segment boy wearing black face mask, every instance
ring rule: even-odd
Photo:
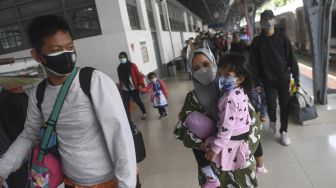
[[[261,81],[264,87],[266,96],[268,113],[270,121],[269,131],[271,135],[276,135],[276,122],[277,94],[279,98],[280,108],[280,120],[281,124],[280,133],[281,135],[280,140],[283,145],[290,145],[291,142],[287,134],[288,120],[289,85],[290,81],[290,76],[292,75],[295,81],[296,85],[299,85],[299,70],[298,63],[291,45],[291,43],[287,36],[282,32],[278,30],[275,30],[275,16],[271,10],[265,10],[261,15],[261,19],[260,24],[263,32],[252,41],[250,55],[252,67],[254,68],[257,80],[256,83]]]
[[[56,124],[57,142],[65,180],[65,187],[114,187],[132,188],[136,186],[136,162],[133,138],[120,95],[115,83],[107,75],[95,69],[92,74],[90,87],[91,101],[81,88],[78,73],[75,77],[66,96]],[[45,67],[48,77],[48,81],[44,93],[44,99],[39,108],[37,106],[37,88],[29,89],[29,102],[24,130],[8,150],[0,159],[0,185],[9,174],[17,169],[28,156],[32,149],[39,141],[39,133],[43,123],[48,120],[62,86],[73,71],[76,60],[76,53],[70,29],[65,20],[53,15],[48,15],[35,18],[31,23],[28,30],[28,34],[33,48],[31,52],[34,59]]]

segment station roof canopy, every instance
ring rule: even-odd
[[[177,0],[189,9],[201,18],[202,18],[204,24],[224,24],[224,25],[239,21],[244,17],[244,0]],[[249,13],[255,8],[257,8],[269,0],[246,0]]]

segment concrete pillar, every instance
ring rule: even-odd
[[[190,33],[191,32],[195,32],[194,25],[194,21],[192,16],[189,17],[189,18],[191,26],[192,26],[191,29]]]
[[[168,26],[169,35],[170,35],[171,46],[173,54],[173,62],[175,62],[175,59],[176,57],[173,43],[172,30],[169,18],[169,14],[167,0],[162,0],[163,7],[166,14]]]
[[[150,30],[150,28],[147,12],[145,0],[136,0],[138,13],[139,14],[139,18],[141,29],[146,30]]]
[[[163,32],[161,20],[160,15],[159,6],[161,6],[161,3],[157,2],[153,0],[154,1],[151,1],[153,9],[154,23],[155,21],[156,34],[158,41],[157,41],[159,46],[160,56],[161,57],[156,57],[160,59],[160,66],[158,63],[159,75],[160,73],[162,78],[163,77],[167,75],[165,67],[166,66],[162,63],[165,62],[166,57],[164,56],[166,55],[164,51],[162,37],[162,32]]]
[[[156,31],[158,32],[162,32],[163,29],[162,26],[160,15],[159,6],[161,6],[159,2],[158,4],[156,1],[151,1],[151,4],[152,6],[154,19]]]
[[[169,30],[169,17],[166,15],[168,15],[166,10],[167,10],[165,6],[166,4],[166,0],[161,0],[160,7],[161,5],[160,9],[161,8],[163,15],[165,28],[168,30]]]
[[[187,14],[184,10],[183,15],[184,21],[185,31],[188,32],[189,32],[188,22],[189,23],[188,21]]]

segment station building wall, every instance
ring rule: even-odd
[[[179,32],[175,31],[171,31],[172,39],[171,41],[170,32],[163,29],[159,11],[160,2],[151,0],[151,4],[156,8],[153,9],[156,28],[155,32],[150,29],[145,0],[136,0],[139,19],[141,26],[139,30],[132,29],[128,13],[127,5],[125,0],[95,0],[95,4],[99,20],[101,30],[101,34],[94,36],[78,39],[74,41],[78,57],[78,66],[83,67],[88,66],[96,68],[104,72],[117,82],[117,68],[119,64],[118,54],[122,51],[127,52],[130,60],[138,66],[140,71],[146,75],[152,71],[157,71],[160,67],[165,67],[167,63],[180,56],[185,41],[190,37],[196,37],[197,33],[193,31],[183,31]],[[0,59],[10,57],[19,58],[30,57],[30,49],[28,49],[0,55]],[[197,21],[197,25],[201,25],[202,21],[198,17],[174,0],[169,0],[179,7],[182,8]],[[159,58],[155,51],[152,35],[154,34],[158,37],[158,45],[160,53]],[[147,52],[149,58],[143,56],[143,51]],[[185,23],[186,27],[191,23]],[[174,49],[175,56],[172,54]],[[184,19],[189,21],[192,19]],[[158,63],[157,59],[161,60]]]

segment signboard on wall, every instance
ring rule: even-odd
[[[149,58],[148,51],[146,44],[146,41],[143,39],[144,40],[140,40],[140,45],[143,59],[144,63],[145,63],[149,62]]]

